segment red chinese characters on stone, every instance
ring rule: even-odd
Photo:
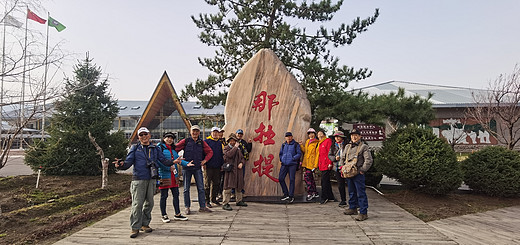
[[[275,94],[267,95],[267,91],[262,91],[257,95],[255,96],[254,105],[251,107],[257,110],[257,108],[259,112],[261,112],[265,109],[266,105],[266,101],[267,102],[268,112],[268,120],[272,119],[271,118],[271,112],[273,107],[279,104],[279,102],[275,100],[276,96]]]
[[[252,170],[253,173],[258,173],[259,177],[263,176],[264,175],[266,176],[275,182],[279,182],[279,180],[271,175],[274,165],[273,167],[272,161],[275,157],[271,154],[269,154],[267,158],[264,158],[261,154],[259,160],[255,161]],[[263,162],[266,162],[262,165],[262,164]]]
[[[255,130],[255,132],[259,134],[258,136],[253,139],[253,140],[263,144],[266,145],[270,145],[275,144],[275,142],[272,138],[276,135],[272,129],[272,125],[268,125],[268,127],[266,131],[264,131],[266,127],[265,126],[262,121],[258,129]],[[264,138],[265,136],[266,140],[264,140]]]

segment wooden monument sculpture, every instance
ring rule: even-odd
[[[245,167],[245,191],[248,196],[283,196],[278,180],[280,165],[279,152],[282,144],[285,140],[285,132],[289,131],[293,133],[294,141],[305,141],[311,118],[310,104],[302,87],[273,52],[268,49],[262,49],[245,64],[232,82],[227,98],[225,110],[225,122],[226,138],[230,133],[240,129],[244,130],[244,140],[253,139],[253,146],[247,163]],[[301,170],[296,173],[296,182],[295,195],[303,194],[303,186]],[[288,175],[285,183],[290,184]]]

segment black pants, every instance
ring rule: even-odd
[[[333,194],[330,179],[330,177],[332,173],[332,170],[325,170],[327,171],[322,171],[321,182],[322,191],[321,195],[321,199],[324,200],[333,200],[335,199]]]
[[[338,171],[336,171],[336,177],[338,185],[338,189],[341,197],[341,202],[346,202],[346,178],[342,178],[341,175],[342,174]]]

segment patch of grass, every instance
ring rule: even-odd
[[[0,238],[7,236],[7,234],[6,233],[2,233],[1,235],[0,233]]]

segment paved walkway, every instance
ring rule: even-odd
[[[427,223],[460,244],[520,244],[520,206],[515,206],[486,212],[455,217],[430,222]]]
[[[218,207],[213,208],[214,212],[210,214],[196,212],[189,216],[189,221],[175,221],[165,224],[160,221],[159,199],[160,195],[156,195],[151,226],[155,230],[151,233],[142,233],[135,239],[130,239],[129,217],[130,207],[102,220],[56,243],[57,244],[155,244],[167,242],[181,244],[336,244],[458,244],[433,227],[422,221],[380,196],[372,190],[366,190],[369,197],[369,219],[362,222],[355,221],[352,216],[343,215],[343,209],[338,207],[336,202],[320,205],[316,203],[275,204],[257,203],[250,202],[248,207],[237,207],[232,205],[234,211],[225,211]],[[172,216],[173,208],[169,200],[168,212]],[[192,209],[197,210],[199,205],[193,202]],[[192,197],[196,197],[194,188],[192,188]],[[183,202],[181,194],[181,207]]]

